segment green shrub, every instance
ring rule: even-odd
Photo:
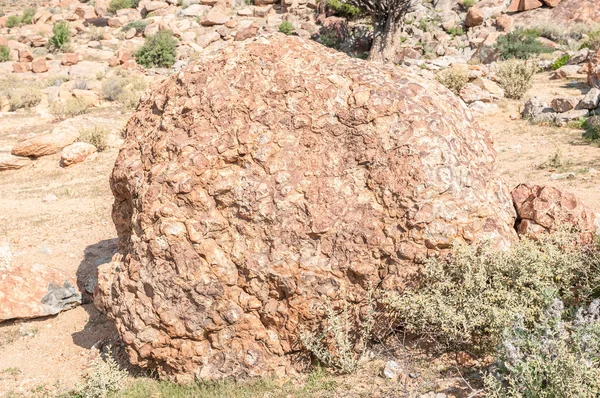
[[[591,50],[595,50],[593,51],[600,49],[600,30],[596,30],[588,33],[587,37],[582,43],[580,47],[581,48],[588,48]]]
[[[475,3],[475,1],[473,0],[463,0],[463,2],[462,4],[465,10],[467,10],[472,7]]]
[[[521,99],[527,91],[531,88],[532,84],[531,82],[537,70],[537,66],[533,63],[516,59],[511,59],[496,65],[496,72],[499,85],[504,89],[505,97],[513,99]]]
[[[51,39],[50,38],[50,43],[53,48],[58,51],[64,50],[70,41],[70,32],[69,27],[67,22],[62,22],[58,23],[55,23],[53,27],[53,35]]]
[[[586,131],[583,135],[584,138],[593,141],[600,139],[600,116],[594,115],[585,120],[583,127]]]
[[[358,17],[362,12],[360,8],[354,6],[340,0],[327,0],[327,6],[331,9],[338,15],[345,18],[352,19]]]
[[[146,38],[145,44],[136,52],[135,57],[137,62],[147,68],[155,66],[160,67],[170,67],[175,61],[176,55],[177,41],[173,36],[172,32],[168,30],[164,30]]]
[[[139,2],[134,0],[111,0],[109,4],[109,11],[113,13],[121,9],[133,8],[137,7]]]
[[[135,29],[137,33],[143,33],[145,29],[149,24],[151,22],[142,20],[138,20],[136,21],[132,21],[126,24],[122,29],[122,31],[126,32],[133,28]]]
[[[437,80],[457,95],[459,95],[460,91],[468,82],[469,72],[467,67],[455,66],[439,72],[436,76],[436,80]]]
[[[0,62],[5,62],[10,61],[10,49],[6,46],[4,45],[0,45]]]
[[[21,22],[24,24],[31,24],[34,16],[36,12],[36,9],[32,8],[27,8],[26,10],[25,8],[23,15],[21,19]]]
[[[600,280],[598,260],[595,255],[583,250],[575,244],[575,235],[564,233],[539,237],[538,242],[526,239],[514,244],[508,251],[493,251],[488,244],[469,247],[456,247],[452,255],[447,261],[442,259],[428,259],[418,288],[409,288],[402,294],[390,293],[384,301],[406,331],[428,337],[441,348],[466,351],[484,354],[494,353],[505,329],[518,317],[522,318],[525,325],[530,326],[539,321],[548,303],[556,297],[570,304],[589,297]]]
[[[497,369],[484,379],[488,398],[535,398],[539,397],[568,398],[572,397],[591,398],[600,396],[600,319],[600,301],[596,300],[586,309],[579,309],[575,315],[570,311],[565,310],[563,303],[559,300],[554,300],[542,316],[537,324],[528,326],[521,318],[505,330],[502,343],[499,348]]]
[[[495,47],[499,52],[502,59],[510,59],[514,58],[521,59],[527,59],[540,54],[553,52],[554,50],[544,45],[537,40],[539,36],[534,30],[525,30],[521,28],[518,28],[513,31],[505,35],[498,37]]]
[[[15,15],[12,15],[8,17],[6,21],[6,27],[8,28],[12,28],[17,26],[20,25],[21,21],[21,19],[20,17]]]
[[[567,64],[567,63],[571,58],[572,57],[568,54],[564,54],[551,64],[551,68],[552,70],[556,70]]]
[[[455,26],[447,30],[448,34],[449,34],[454,37],[458,36],[462,36],[464,33],[463,27],[460,24],[459,26]]]
[[[294,28],[292,24],[290,22],[284,21],[279,26],[279,32],[289,35],[293,32]]]

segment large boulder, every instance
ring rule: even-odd
[[[145,95],[127,126],[125,142],[120,150],[110,182],[114,197],[113,216],[119,239],[119,251],[111,263],[100,266],[95,303],[114,319],[133,363],[162,372],[193,375],[203,379],[288,372],[301,345],[298,338],[301,330],[316,330],[323,320],[317,310],[324,301],[350,300],[360,309],[369,288],[376,285],[386,290],[401,289],[427,256],[447,252],[455,242],[471,243],[489,238],[496,246],[506,247],[516,238],[515,215],[509,192],[495,169],[495,153],[488,136],[479,128],[465,104],[437,82],[426,80],[401,68],[362,61],[297,37],[276,34],[236,43],[217,54],[207,54]]]
[[[553,187],[521,184],[511,192],[518,217],[516,227],[519,234],[536,237],[544,233],[554,232],[566,226],[571,226],[578,230],[582,241],[588,243],[592,242],[596,234],[600,232],[600,217],[585,205],[571,193],[561,191]]]

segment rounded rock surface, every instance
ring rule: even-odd
[[[449,250],[453,243],[491,239],[497,246],[506,246],[517,237],[513,228],[515,216],[510,194],[494,167],[495,154],[488,136],[480,129],[464,104],[441,84],[425,80],[402,69],[359,60],[295,37],[278,34],[237,43],[194,63],[146,94],[127,126],[125,142],[116,161],[110,184],[115,198],[113,217],[119,236],[119,251],[111,263],[100,266],[95,302],[114,319],[133,363],[166,373],[187,374],[206,379],[233,376],[281,374],[291,370],[293,355],[302,349],[298,336],[302,330],[318,328],[321,320],[318,309],[323,300],[348,300],[359,306],[369,288],[401,289],[427,256]]]

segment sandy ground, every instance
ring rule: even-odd
[[[59,155],[44,157],[25,169],[0,173],[0,233],[9,239],[17,265],[34,262],[63,269],[79,276],[90,272],[95,266],[108,260],[116,249],[116,234],[110,216],[112,200],[108,180],[118,149],[110,148],[94,160],[65,169],[58,167]],[[95,347],[116,342],[116,334],[113,325],[89,303],[56,316],[38,320],[6,322],[0,325],[0,397],[14,393],[43,395],[47,392],[66,392],[78,383],[96,352]],[[600,211],[600,178],[594,170],[600,170],[600,147],[581,141],[581,130],[533,125],[517,118],[520,101],[502,101],[499,114],[478,118],[479,122],[490,131],[498,151],[498,166],[511,188],[522,182],[552,185],[576,194],[595,210]],[[39,132],[52,128],[52,122],[33,115],[6,115],[0,118],[0,151],[8,151],[12,143],[32,132]],[[549,81],[547,74],[537,76],[536,85],[530,92],[547,99],[559,94],[580,94],[583,86],[562,81]],[[552,180],[552,174],[574,172],[576,178],[565,180]],[[103,111],[106,118],[114,118],[114,112]],[[124,123],[128,115],[122,115],[117,119]],[[56,200],[44,201],[49,195],[54,195]],[[560,161],[547,165],[552,157]]]

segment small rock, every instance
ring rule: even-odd
[[[10,154],[0,154],[0,171],[11,170],[16,170],[31,164],[32,160],[26,157],[22,157],[14,156]]]
[[[579,102],[578,98],[572,97],[559,97],[553,99],[550,104],[553,110],[559,113],[564,113],[576,108],[576,107]]]
[[[44,73],[48,71],[48,66],[44,57],[38,57],[33,60],[32,65],[32,69],[34,73]]]
[[[46,194],[42,200],[42,202],[46,203],[51,202],[57,201],[58,199],[58,197],[56,195],[52,194]]]
[[[396,362],[392,360],[388,361],[387,361],[383,370],[383,374],[386,378],[391,379],[396,379],[402,374],[403,370],[401,366]]]
[[[466,15],[465,22],[465,26],[469,27],[473,27],[481,25],[484,21],[484,15],[482,11],[477,7],[470,7]]]
[[[570,172],[566,173],[556,173],[552,174],[550,178],[553,180],[576,179],[575,178],[576,176],[574,172]]]
[[[590,89],[583,99],[580,104],[581,107],[585,109],[595,109],[599,106],[600,102],[600,89],[594,87]]]
[[[67,167],[84,161],[90,157],[93,154],[97,152],[97,148],[93,145],[88,143],[82,142],[76,142],[62,149],[61,156],[60,165],[63,167]]]
[[[554,118],[554,124],[561,125],[572,121],[576,121],[586,117],[589,115],[589,111],[586,109],[574,109],[564,113],[556,114]]]

